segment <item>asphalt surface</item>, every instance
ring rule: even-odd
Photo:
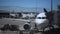
[[[0,19],[0,29],[3,25],[8,24],[15,25],[19,25],[19,29],[21,30],[25,30],[24,29],[23,27],[26,22],[31,21],[30,25],[31,23],[31,28],[32,30],[35,26],[34,27],[34,22],[35,24],[34,19],[27,20],[25,19],[18,19],[6,18],[2,18],[4,19]],[[12,32],[8,31],[7,30],[7,34],[9,33],[10,34],[17,34],[18,33],[19,34],[19,32],[13,31],[14,32],[10,31]],[[0,31],[0,34],[5,33],[5,32]],[[36,34],[41,34],[41,32],[37,33],[33,33]]]
[[[22,29],[20,30],[25,29],[23,27],[26,22],[31,21],[31,27],[34,28],[34,19],[27,20],[23,19],[16,19],[6,18],[2,18],[4,19],[0,19],[0,27],[1,27],[5,24],[10,24],[15,25],[19,25],[19,29]]]
[[[30,22],[31,26],[31,30],[32,29],[36,26],[33,25],[35,25],[34,22],[35,24],[34,19],[27,20],[25,19],[16,19],[6,18],[2,18],[4,19],[0,19],[0,29],[3,25],[7,24],[18,25],[19,25],[19,29],[21,30],[25,30],[24,29],[23,27],[26,22],[31,21],[31,24]],[[19,34],[19,32],[14,32],[16,31],[11,32],[10,31],[6,32],[6,34],[10,33],[8,34],[14,34],[18,33]],[[5,32],[0,31],[0,34]],[[42,34],[40,33],[33,33],[36,34]]]

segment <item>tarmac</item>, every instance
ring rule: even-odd
[[[23,27],[26,22],[31,21],[31,24],[30,22],[31,26],[31,30],[32,29],[35,27],[34,24],[34,22],[35,24],[34,19],[27,19],[29,20],[23,19],[18,19],[6,18],[2,18],[4,19],[0,19],[0,29],[3,25],[7,24],[18,25],[19,25],[19,29],[21,30],[25,30],[24,29]],[[6,31],[5,34],[9,34],[7,33],[12,34],[17,34],[18,33],[19,34],[21,32],[11,31]],[[0,31],[0,34],[3,34],[4,32],[5,31]],[[36,34],[42,34],[40,33],[33,33]]]
[[[26,22],[31,21],[31,27],[35,28],[34,27],[34,19],[27,20],[25,19],[18,19],[6,18],[2,18],[4,19],[0,19],[0,27],[1,27],[6,24],[18,25],[19,25],[19,26],[21,30],[24,29],[23,27]]]

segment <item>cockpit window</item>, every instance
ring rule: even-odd
[[[41,17],[38,17],[38,19],[41,19]]]
[[[42,19],[46,19],[46,17],[42,17]]]
[[[47,19],[47,17],[39,17],[36,19]]]
[[[42,19],[47,19],[47,17],[42,17]]]

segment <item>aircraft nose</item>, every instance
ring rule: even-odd
[[[45,19],[36,19],[35,21],[37,25],[39,25],[43,23],[47,23],[49,21]]]

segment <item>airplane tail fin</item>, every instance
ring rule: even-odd
[[[47,13],[47,11],[44,7],[44,12]]]

